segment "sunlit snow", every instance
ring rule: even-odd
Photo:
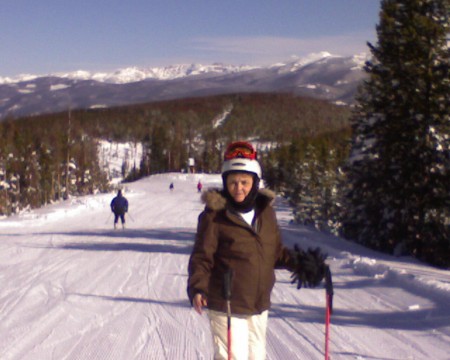
[[[123,184],[123,190],[131,205],[126,230],[113,230],[109,205],[114,193],[80,197],[0,220],[0,359],[5,360],[42,359],[73,360],[118,359],[212,359],[212,344],[206,315],[200,316],[192,310],[186,296],[187,263],[193,244],[197,218],[203,207],[195,185],[201,179],[205,188],[219,186],[221,182],[220,176],[214,175],[172,173],[152,176],[133,183]],[[292,217],[289,207],[279,198],[276,204],[277,214],[285,243],[291,247],[295,242],[305,247],[318,246],[328,253],[335,286],[334,313],[331,320],[330,347],[331,359],[418,359],[449,360],[450,346],[450,276],[448,271],[439,270],[406,257],[394,257],[377,253],[330,235],[289,223]],[[268,333],[268,359],[324,359],[325,293],[323,288],[298,290],[290,282],[289,272],[277,270],[277,283],[273,292]],[[174,191],[168,191],[171,181],[175,187]]]

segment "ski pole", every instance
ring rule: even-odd
[[[329,346],[330,324],[330,320],[332,312],[333,304],[333,293],[334,295],[333,286],[331,272],[329,266],[326,266],[325,277],[326,301],[326,305],[325,328],[325,360],[330,360],[329,353]]]
[[[231,289],[232,275],[232,271],[233,270],[229,269],[224,273],[224,285],[223,289],[224,293],[224,297],[226,301],[227,305],[227,348],[228,360],[232,360],[231,341],[232,341],[231,336]]]
[[[135,221],[133,217],[132,218],[131,213],[128,212],[128,215],[133,222]]]

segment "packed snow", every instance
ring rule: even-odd
[[[8,218],[0,221],[0,356],[1,360],[126,359],[212,359],[212,343],[206,314],[200,316],[191,308],[186,295],[187,263],[193,244],[198,214],[203,208],[195,185],[201,180],[205,188],[220,186],[220,176],[214,175],[172,173],[152,176],[124,186],[123,191],[131,206],[125,230],[114,230],[109,205],[114,193],[80,197]],[[320,246],[329,256],[327,261],[332,269],[335,292],[330,338],[331,359],[384,360],[423,359],[444,360],[450,358],[450,272],[439,270],[406,257],[393,257],[375,252],[333,236],[291,223],[291,211],[282,199],[277,199],[275,206],[286,246],[297,243],[306,248]],[[273,291],[268,333],[268,359],[324,359],[325,293],[323,288],[297,290],[290,282],[288,271],[277,270],[277,283]],[[173,191],[168,190],[172,181],[175,187]]]

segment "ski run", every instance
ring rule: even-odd
[[[109,204],[115,193],[73,198],[63,202],[0,220],[0,360],[60,360],[161,359],[180,360],[212,358],[212,343],[206,314],[200,316],[191,309],[186,293],[187,263],[193,244],[198,215],[203,209],[196,186],[200,179],[205,188],[221,186],[220,175],[186,174],[171,173],[152,176],[124,186],[123,192],[131,204],[126,229],[114,230]],[[375,252],[339,238],[302,226],[291,224],[291,210],[281,199],[277,199],[276,209],[285,244],[291,246],[296,243],[305,248],[320,246],[329,256],[327,261],[332,269],[335,295],[329,342],[331,359],[386,360],[426,359],[443,360],[450,359],[450,271],[436,269],[407,257],[393,257]],[[297,290],[290,282],[290,273],[277,269],[277,282],[272,295],[267,344],[268,359],[290,360],[295,359],[312,360],[324,358],[325,338],[325,288]],[[169,192],[172,181],[175,188]]]

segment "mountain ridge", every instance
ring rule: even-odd
[[[90,72],[82,69],[70,72],[59,72],[40,75],[32,74],[21,74],[14,77],[0,77],[0,85],[10,84],[24,82],[45,77],[57,77],[78,80],[93,80],[101,82],[114,83],[118,84],[122,83],[137,82],[145,79],[172,80],[177,78],[208,73],[226,74],[264,68],[270,68],[303,66],[313,62],[322,60],[329,57],[341,57],[324,51],[322,52],[309,54],[308,56],[285,62],[277,63],[267,66],[233,65],[225,64],[218,62],[210,64],[191,63],[189,64],[174,64],[166,66],[156,67],[145,67],[131,66],[117,69],[111,72]],[[366,57],[365,53],[358,55],[354,55],[354,58],[362,58]]]
[[[63,111],[69,108],[76,109],[101,108],[147,102],[176,99],[185,97],[215,95],[237,92],[284,92],[324,99],[341,104],[352,104],[357,87],[364,76],[362,68],[367,56],[363,54],[347,57],[336,56],[326,52],[322,52],[288,62],[262,67],[243,65],[236,66],[217,63],[209,65],[195,64],[173,65],[157,68],[146,68],[131,67],[120,69],[110,73],[91,73],[83,70],[62,74],[52,74],[43,76],[25,75],[16,79],[0,78],[0,120],[8,117],[12,118]]]

